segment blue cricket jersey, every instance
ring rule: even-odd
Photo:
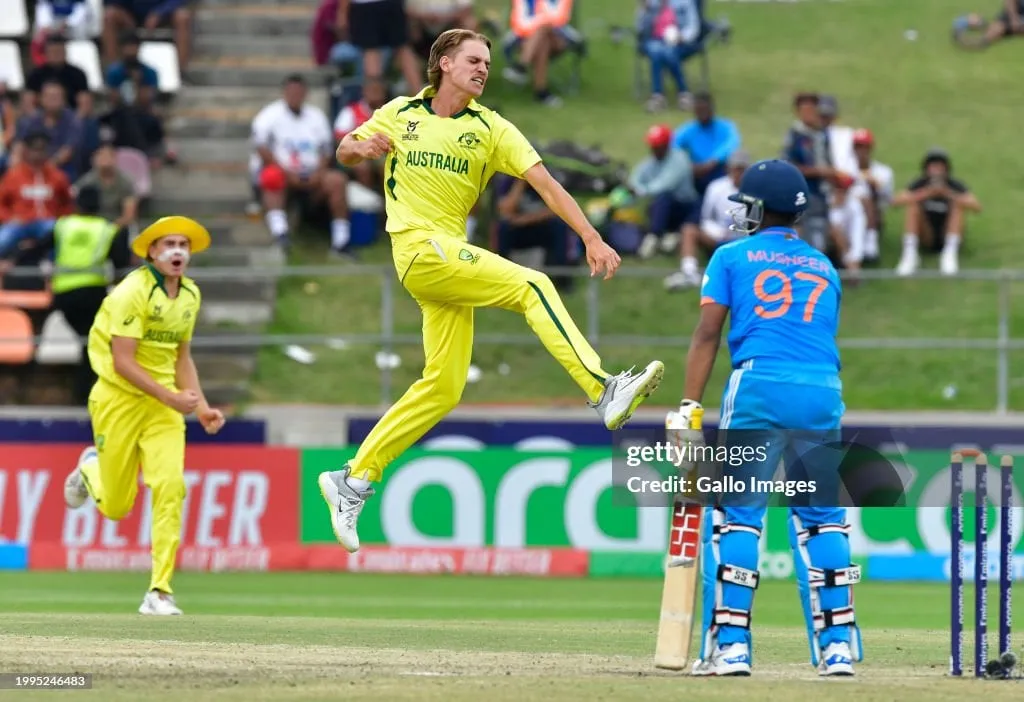
[[[802,240],[790,229],[772,228],[719,247],[710,260],[702,283],[701,304],[716,303],[729,307],[731,319],[728,343],[733,367],[767,372],[779,381],[833,386],[838,384],[840,361],[836,340],[839,322],[842,290],[839,275],[827,257]]]

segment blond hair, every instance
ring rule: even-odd
[[[479,41],[483,43],[490,49],[492,43],[485,35],[471,30],[461,29],[452,29],[444,32],[434,41],[430,51],[427,67],[427,76],[432,88],[436,90],[440,87],[442,74],[440,63],[441,58],[445,56],[451,58],[455,55],[462,44],[467,41]]]

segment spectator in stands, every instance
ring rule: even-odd
[[[892,203],[894,195],[894,173],[891,167],[873,159],[874,137],[868,129],[859,129],[854,132],[852,141],[857,164],[857,185],[864,203],[867,222],[867,230],[865,240],[864,263],[876,263],[880,256],[880,239],[883,232],[886,211]]]
[[[513,0],[510,18],[510,24],[513,40],[506,47],[507,54],[516,56],[503,71],[505,79],[518,85],[526,85],[532,70],[534,92],[536,100],[550,107],[559,107],[562,103],[561,98],[550,91],[548,79],[548,68],[551,61],[583,40],[578,31],[571,25],[573,0],[554,0],[544,3],[537,3],[532,0]]]
[[[81,356],[72,390],[74,401],[81,406],[85,406],[96,377],[92,370],[86,347],[89,331],[111,284],[117,276],[110,276],[104,269],[106,261],[110,261],[115,271],[123,275],[131,264],[128,230],[102,216],[104,194],[95,185],[87,184],[78,188],[77,198],[78,213],[64,216],[56,220],[51,232],[38,243],[41,250],[53,250],[53,272],[51,284],[55,308],[61,312],[68,324],[81,339]]]
[[[134,228],[137,222],[139,202],[133,183],[117,168],[116,151],[112,141],[108,139],[102,141],[92,156],[92,169],[75,182],[74,189],[79,192],[84,188],[95,188],[99,198],[96,214],[126,231]]]
[[[93,97],[89,88],[87,76],[81,68],[67,63],[66,56],[66,38],[59,34],[52,34],[47,36],[45,43],[45,63],[33,69],[26,78],[25,90],[22,96],[22,114],[32,114],[39,106],[39,97],[45,82],[57,81],[63,88],[67,107],[76,112],[81,120],[90,117],[93,112]]]
[[[339,0],[337,20],[339,33],[347,36],[354,45],[363,50],[363,67],[366,75],[385,76],[385,53],[393,57],[402,75],[409,94],[416,94],[422,87],[423,80],[418,61],[408,41],[408,22],[404,7],[404,0]]]
[[[55,34],[78,40],[89,39],[93,21],[93,12],[88,0],[36,0],[35,11],[35,34],[30,47],[31,58],[35,65],[42,65],[46,60],[45,55],[46,51],[45,46],[47,37]]]
[[[635,166],[629,177],[628,187],[636,197],[649,199],[647,233],[641,242],[638,253],[641,258],[650,258],[659,246],[667,253],[678,250],[681,228],[688,223],[696,223],[699,212],[698,196],[694,187],[692,164],[686,152],[671,148],[672,131],[667,125],[654,125],[648,131],[645,138],[651,155]]]
[[[805,240],[820,251],[827,251],[831,239],[828,219],[828,199],[830,184],[836,178],[836,171],[831,162],[828,134],[824,129],[819,111],[819,96],[815,93],[799,93],[794,100],[796,119],[786,134],[782,151],[782,159],[793,163],[805,177],[809,188],[807,209],[798,228]]]
[[[347,177],[334,167],[334,143],[330,124],[321,108],[306,103],[307,87],[304,79],[297,74],[287,78],[283,87],[283,97],[264,107],[255,117],[252,124],[253,153],[250,162],[250,172],[254,188],[260,195],[268,228],[278,243],[286,246],[289,241],[289,225],[286,210],[289,198],[296,197],[308,216],[327,208],[331,219],[331,247],[334,254],[349,257],[350,226],[346,196]]]
[[[14,142],[17,124],[17,113],[12,99],[7,91],[6,82],[0,80],[0,177],[6,172],[9,158]]]
[[[311,43],[314,62],[319,66],[330,64],[340,66],[348,64],[354,66],[354,77],[363,77],[362,53],[349,39],[347,19],[343,27],[339,22],[339,12],[340,0],[323,0],[318,8],[311,30]]]
[[[867,217],[861,196],[862,192],[856,185],[856,179],[848,173],[839,172],[830,193],[829,210],[829,217],[837,267],[850,271],[855,280],[864,260],[867,231]]]
[[[677,91],[677,107],[686,111],[692,107],[692,99],[682,66],[686,60],[700,51],[700,40],[703,23],[697,3],[693,0],[643,0],[638,14],[637,27],[639,45],[650,64],[652,87],[652,93],[647,103],[647,110],[652,112],[664,109],[666,102],[663,86],[663,73],[667,71],[675,83]]]
[[[368,120],[373,113],[387,102],[388,97],[387,86],[383,79],[371,77],[364,80],[361,100],[346,106],[338,113],[334,123],[334,142],[336,146],[348,134]],[[341,167],[344,172],[356,181],[375,192],[380,190],[383,170],[383,158],[376,161],[366,160],[353,167]]]
[[[109,64],[119,59],[119,39],[123,32],[130,30],[143,30],[150,32],[160,28],[169,26],[173,28],[174,40],[178,55],[179,68],[183,73],[186,69],[190,58],[192,13],[187,0],[104,0],[104,16],[102,38],[104,63]]]
[[[162,123],[154,108],[157,94],[158,76],[155,70],[138,59],[140,40],[136,32],[128,32],[121,38],[121,59],[108,68],[105,79],[111,110],[100,119],[101,123],[114,131],[114,146],[138,149],[149,157],[153,168],[158,168],[166,154],[165,136]]]
[[[35,30],[40,33],[51,34],[60,34],[75,39],[89,39],[93,21],[93,12],[88,0],[35,0]]]
[[[741,137],[738,129],[733,121],[716,115],[713,97],[709,93],[701,92],[694,97],[694,119],[681,126],[673,136],[673,148],[683,150],[693,163],[694,185],[699,195],[703,196],[710,183],[725,176],[730,156],[741,146]]]
[[[687,224],[683,229],[680,265],[680,270],[667,277],[663,282],[669,291],[699,286],[701,281],[697,257],[698,250],[704,250],[709,257],[718,246],[743,236],[731,230],[733,219],[732,212],[739,206],[728,198],[738,192],[739,184],[743,174],[752,162],[750,155],[741,149],[730,154],[727,163],[727,173],[709,184],[702,198],[698,225]]]
[[[64,89],[59,82],[53,80],[43,83],[40,100],[40,108],[32,114],[24,116],[20,119],[15,141],[23,142],[28,134],[42,132],[47,135],[49,150],[47,156],[52,164],[62,169],[69,180],[74,180],[81,169],[81,151],[83,131],[82,121],[66,104]],[[20,151],[16,146],[14,159],[21,159]]]
[[[49,135],[44,131],[35,131],[26,134],[22,143],[22,158],[19,163],[11,166],[0,181],[0,238],[0,259],[8,258],[15,249],[24,242],[37,242],[50,232],[57,218],[69,214],[74,210],[67,176],[47,158],[51,145]]]
[[[533,251],[543,252],[542,256],[532,260],[528,257],[519,261],[523,265],[536,269],[568,266],[571,240],[566,225],[545,203],[536,191],[525,181],[517,178],[501,177],[498,182],[499,254],[512,259],[520,258],[517,254]],[[552,275],[551,279],[556,288],[563,292],[571,291],[573,281],[572,276]]]
[[[970,212],[981,212],[981,204],[965,183],[953,177],[950,156],[943,149],[930,149],[922,161],[921,174],[894,198],[894,206],[906,207],[902,254],[896,270],[900,276],[912,275],[920,265],[919,246],[922,242],[929,251],[940,252],[940,271],[947,275],[955,275],[959,268],[958,254],[965,227],[965,213]]]
[[[418,57],[425,61],[428,60],[431,46],[441,33],[450,29],[465,29],[477,32],[478,25],[474,12],[474,0],[406,0],[406,11],[409,18],[410,36],[411,44]]]
[[[835,97],[830,95],[821,95],[819,99],[818,110],[821,121],[822,129],[826,132],[830,151],[830,161],[837,171],[853,176],[857,174],[856,159],[853,149],[853,127],[837,124],[839,113],[838,103]]]

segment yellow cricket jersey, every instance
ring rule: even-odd
[[[201,304],[200,291],[192,279],[182,276],[178,296],[170,299],[165,289],[163,275],[148,263],[129,274],[105,299],[92,325],[88,339],[88,350],[92,368],[100,378],[129,393],[138,394],[143,393],[114,370],[111,342],[113,335],[138,339],[136,358],[140,366],[163,386],[176,391],[175,370],[179,347],[182,342],[191,340]]]
[[[393,148],[385,160],[385,196],[388,233],[395,234],[407,231],[434,232],[465,238],[467,216],[496,171],[517,177],[542,160],[535,149],[515,126],[496,112],[472,100],[465,109],[449,118],[438,117],[431,108],[431,101],[436,91],[429,86],[415,96],[396,98],[375,111],[372,117],[352,132],[355,138],[366,139],[379,132],[391,137]]]

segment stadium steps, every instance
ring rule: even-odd
[[[301,73],[311,82],[310,102],[327,106],[326,84],[312,62],[309,33],[319,0],[205,0],[196,14],[194,58],[183,76],[183,86],[171,102],[164,126],[176,150],[180,166],[158,172],[147,214],[152,217],[181,213],[201,219],[210,231],[215,245],[196,261],[194,273],[205,295],[197,340],[208,334],[259,333],[273,316],[277,281],[254,277],[232,276],[221,279],[204,275],[203,268],[270,267],[284,264],[284,254],[274,245],[261,217],[246,215],[253,196],[247,173],[251,120],[262,107],[279,97],[281,80],[290,73]],[[226,405],[245,400],[247,384],[255,368],[258,348],[248,344],[197,348],[197,362],[211,401]]]
[[[290,2],[286,5],[263,3],[253,3],[237,4],[225,2],[204,2],[196,14],[197,35],[241,36],[250,37],[255,41],[272,37],[302,37],[308,41],[309,33],[315,16],[316,8],[315,4],[303,2]]]

